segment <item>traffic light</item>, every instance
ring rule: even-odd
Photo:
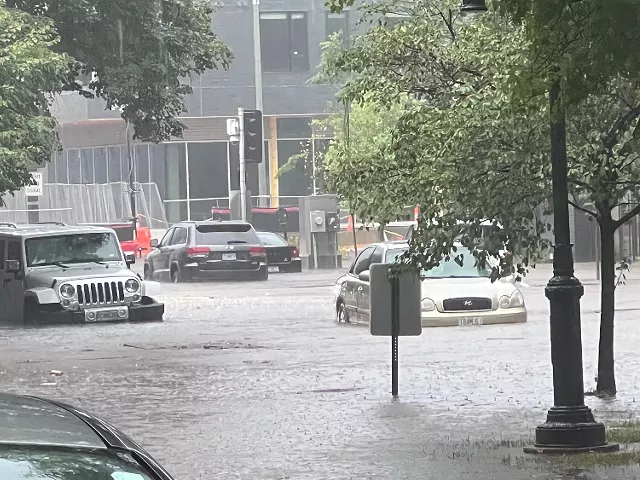
[[[244,110],[243,122],[244,134],[244,157],[245,163],[262,163],[263,159],[263,125],[262,112],[259,110]]]

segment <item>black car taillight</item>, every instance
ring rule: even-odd
[[[249,255],[252,256],[264,256],[266,255],[266,251],[264,247],[258,246],[253,246],[249,248]]]

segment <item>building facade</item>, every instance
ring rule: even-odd
[[[194,93],[186,98],[183,120],[187,127],[183,137],[156,145],[135,143],[130,158],[124,122],[117,111],[108,111],[101,100],[88,100],[74,93],[67,93],[57,97],[52,108],[59,121],[63,150],[56,153],[44,171],[44,184],[92,184],[128,182],[131,164],[135,173],[135,182],[155,184],[162,200],[169,223],[205,217],[214,206],[228,206],[229,191],[239,189],[238,147],[227,140],[226,119],[235,116],[239,107],[254,109],[259,102],[256,78],[261,78],[265,145],[263,189],[259,191],[260,166],[247,165],[248,188],[254,196],[273,197],[273,202],[296,204],[296,198],[314,193],[314,181],[311,163],[299,162],[297,167],[275,179],[275,172],[292,157],[307,149],[322,150],[328,146],[328,138],[312,139],[312,120],[324,116],[335,108],[335,86],[313,83],[321,58],[321,45],[332,33],[350,31],[354,22],[347,11],[334,15],[327,11],[322,0],[263,0],[259,7],[259,30],[261,69],[254,53],[254,6],[245,0],[215,2],[216,11],[212,16],[212,29],[232,50],[234,59],[228,71],[210,71],[190,80]]]

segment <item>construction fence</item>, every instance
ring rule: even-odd
[[[71,225],[87,223],[108,223],[131,218],[130,193],[129,185],[123,181],[105,184],[44,184],[41,196],[36,197],[40,222],[60,222]],[[156,229],[164,229],[168,227],[164,206],[157,187],[155,183],[134,184],[135,191],[136,210],[148,227]],[[33,210],[34,202],[28,202],[24,189],[2,197],[4,204],[0,209],[0,222],[29,223],[29,212]]]

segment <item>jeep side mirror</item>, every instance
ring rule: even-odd
[[[157,248],[159,243],[157,239],[151,239],[150,244],[151,247],[153,248]]]
[[[7,260],[6,263],[6,271],[10,273],[16,273],[20,271],[20,262],[17,260]]]
[[[131,253],[127,253],[126,255],[125,253],[125,260],[128,266],[135,264],[136,260],[136,258],[135,254]]]

